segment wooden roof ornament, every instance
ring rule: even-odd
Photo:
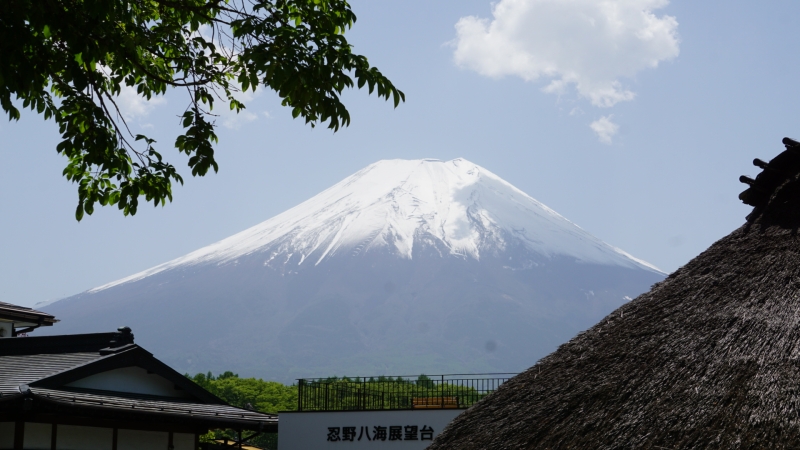
[[[789,179],[796,177],[800,172],[800,142],[790,138],[786,137],[782,141],[787,149],[768,162],[755,158],[752,163],[763,170],[753,179],[744,175],[739,178],[740,182],[750,186],[738,196],[743,203],[755,207],[748,220],[753,220],[759,215],[774,193],[776,189]]]
[[[740,197],[754,208],[746,223],[713,245],[647,292],[618,309],[591,328],[572,339],[460,415],[435,440],[429,450],[458,449],[636,449],[731,448],[737,449],[798,448],[800,441],[800,238],[800,160],[797,141],[785,140],[786,150],[768,163],[755,163],[765,170],[753,180],[745,180],[750,186]]]

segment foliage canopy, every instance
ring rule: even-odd
[[[178,171],[157,152],[153,138],[131,132],[115,100],[125,85],[147,100],[165,94],[169,88],[187,89],[189,101],[180,118],[184,132],[175,139],[176,150],[187,155],[192,175],[203,176],[211,169],[218,171],[213,145],[218,141],[211,112],[217,100],[238,112],[246,106],[233,96],[238,91],[255,90],[259,85],[274,90],[296,118],[301,117],[310,125],[327,122],[334,131],[349,124],[351,117],[339,97],[345,88],[366,86],[397,106],[405,96],[363,56],[354,54],[343,33],[357,20],[346,0],[1,0],[0,13],[0,105],[12,120],[20,119],[19,104],[57,122],[62,139],[56,150],[69,159],[62,175],[78,185],[77,219],[93,212],[95,204],[118,205],[125,215],[136,213],[140,196],[158,205],[172,199],[172,181],[183,183]]]
[[[238,374],[228,371],[215,377],[211,372],[204,374],[200,373],[193,376],[185,375],[190,379],[205,389],[234,406],[266,413],[277,413],[281,411],[292,411],[297,409],[297,386],[288,386],[281,383],[253,378],[239,378]]]
[[[227,371],[215,377],[210,371],[206,374],[199,373],[193,376],[186,374],[187,377],[205,389],[234,406],[266,413],[277,413],[281,411],[292,411],[297,409],[297,386],[288,386],[281,383],[252,378],[239,378],[238,374]],[[250,443],[266,448],[277,448],[277,435],[266,434],[258,436]],[[214,430],[202,438],[206,440],[210,440],[227,438],[235,440],[242,438],[231,430]]]

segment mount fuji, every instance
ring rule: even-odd
[[[296,207],[226,239],[150,269],[47,305],[44,309],[62,319],[57,328],[44,333],[101,332],[124,324],[132,327],[140,343],[182,372],[226,371],[287,382],[301,376],[500,372],[521,371],[665,276],[653,266],[599,240],[570,221],[487,170],[463,159],[446,160],[379,160]]]

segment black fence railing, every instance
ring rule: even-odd
[[[298,379],[298,411],[355,411],[378,410],[423,409],[462,409],[467,408],[498,388],[502,384],[515,375],[511,373],[495,373],[491,374],[469,374],[431,375],[387,377],[343,377]]]

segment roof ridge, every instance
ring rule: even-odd
[[[117,332],[64,335],[21,337],[5,339],[0,339],[0,356],[72,353],[99,352],[103,349],[114,348],[133,343],[133,334],[119,331]]]

